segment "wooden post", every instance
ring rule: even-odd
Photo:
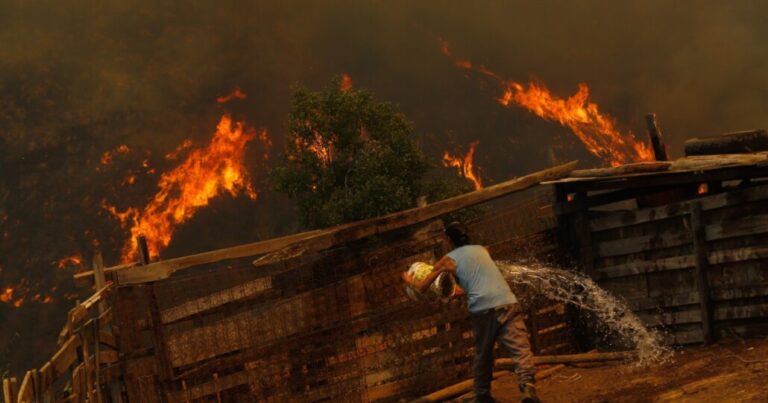
[[[658,126],[656,119],[656,115],[653,113],[649,113],[651,114],[646,115],[646,121],[653,150],[656,161],[667,161],[668,157],[662,135],[661,131]]]
[[[3,391],[4,401],[7,403],[15,403],[17,400],[17,379],[14,377],[10,378],[3,378]]]
[[[705,230],[702,218],[702,211],[700,202],[691,202],[691,228],[693,232],[694,247],[694,251],[696,258],[695,275],[702,319],[702,331],[705,344],[709,344],[713,341],[712,333],[710,293],[707,275],[707,270],[709,265],[707,256]]]
[[[93,265],[94,283],[97,291],[102,289],[106,284],[106,280],[104,270],[104,265],[102,255],[100,250],[95,250],[93,258]],[[106,309],[106,304],[103,300],[98,303],[98,311],[101,315]]]
[[[577,253],[579,261],[579,265],[582,269],[583,273],[590,277],[595,278],[597,273],[594,269],[594,263],[595,257],[594,246],[592,242],[592,234],[589,222],[589,207],[585,206],[580,210],[572,215],[573,225],[573,235],[576,240]],[[580,191],[575,194],[573,203],[580,203],[588,197],[585,191]]]
[[[139,235],[137,238],[137,244],[140,260],[141,265],[147,265],[150,261],[150,257],[146,237],[143,235]]]

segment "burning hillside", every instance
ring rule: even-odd
[[[150,256],[157,257],[163,249],[169,245],[176,227],[189,219],[201,208],[207,205],[211,199],[225,193],[235,196],[243,193],[253,200],[257,199],[257,193],[251,182],[243,160],[246,144],[256,138],[267,147],[271,144],[266,131],[257,132],[248,128],[241,122],[233,122],[231,116],[225,115],[221,117],[211,141],[206,147],[190,151],[185,160],[174,169],[161,175],[158,185],[159,190],[148,204],[142,208],[130,207],[122,212],[104,201],[104,207],[118,219],[123,227],[130,228],[130,235],[122,250],[122,261],[127,262],[137,260],[136,238],[141,234],[147,238]],[[190,145],[186,142],[181,147],[186,148]],[[242,94],[238,88],[234,94]],[[175,153],[180,152],[182,148],[178,148]],[[177,154],[168,154],[174,158]]]
[[[608,164],[615,166],[631,162],[648,161],[653,159],[652,151],[648,145],[638,140],[632,132],[621,133],[615,126],[614,119],[600,111],[598,105],[589,101],[589,87],[581,82],[577,93],[567,98],[560,98],[552,94],[542,83],[532,82],[525,84],[505,79],[481,64],[475,64],[470,61],[454,57],[447,42],[440,43],[443,54],[452,59],[458,68],[477,72],[496,81],[504,93],[496,100],[505,107],[514,106],[521,107],[544,119],[557,122],[566,127],[582,142],[588,151]]]

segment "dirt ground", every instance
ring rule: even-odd
[[[768,338],[756,339],[727,339],[708,347],[691,347],[675,351],[670,362],[649,368],[637,368],[629,364],[603,365],[589,368],[581,367],[566,367],[548,378],[540,381],[537,386],[542,402],[548,403],[561,402],[768,402]],[[493,385],[493,395],[499,402],[520,402],[515,376],[500,377]]]

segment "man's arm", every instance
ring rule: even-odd
[[[429,287],[442,272],[450,272],[455,273],[456,269],[456,265],[454,260],[447,256],[443,256],[433,267],[433,271],[426,276],[421,282],[415,282],[408,272],[403,272],[403,279],[410,284],[420,292],[426,291]]]

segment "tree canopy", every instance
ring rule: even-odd
[[[394,104],[377,101],[371,92],[362,89],[342,88],[340,80],[336,78],[331,86],[320,91],[313,91],[298,86],[293,89],[288,133],[282,163],[273,170],[272,177],[276,189],[297,200],[302,224],[311,228],[319,228],[381,215],[413,207],[422,191],[422,180],[429,167],[427,160],[416,144],[412,125]]]

